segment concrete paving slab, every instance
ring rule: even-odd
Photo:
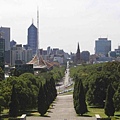
[[[61,96],[57,96],[56,100],[53,105],[53,108],[51,109],[49,109],[48,116],[50,117],[27,117],[27,120],[96,120],[95,117],[80,117],[76,115],[73,104],[73,96],[71,95],[65,95]]]

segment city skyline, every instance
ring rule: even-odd
[[[27,1],[19,0],[11,0],[13,1],[5,0],[1,0],[0,22],[2,27],[10,27],[11,31],[11,39],[9,40],[14,40],[19,44],[26,44],[27,42],[27,28],[31,25],[32,21],[33,18],[34,20],[34,25],[37,26],[37,7],[39,10],[40,21],[39,28],[39,42],[40,48],[46,49],[49,45],[53,48],[57,48],[64,49],[64,51],[69,53],[72,52],[76,53],[77,49],[77,43],[79,42],[80,47],[80,51],[84,51],[87,50],[91,52],[89,53],[94,53],[95,44],[95,40],[96,40],[101,37],[102,38],[107,38],[111,40],[112,50],[116,49],[120,43],[120,12],[119,14],[120,8],[119,9],[120,4],[120,0],[103,0],[99,1],[91,0],[80,0],[82,1],[76,0],[63,0],[59,1],[53,0],[40,0],[42,1],[34,0],[25,0]]]

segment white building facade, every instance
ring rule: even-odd
[[[24,64],[28,62],[32,59],[32,49],[27,49],[27,50],[23,47],[22,47],[21,43],[20,45],[17,45],[11,48],[11,65],[14,66],[15,64],[16,59],[17,60],[21,60]]]

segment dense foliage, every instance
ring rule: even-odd
[[[51,78],[51,79],[46,81],[46,82],[42,87],[42,85],[41,83],[39,87],[38,100],[38,111],[41,115],[42,116],[46,113],[51,103],[53,102],[57,95],[57,92],[55,87],[55,83],[53,78]]]
[[[1,104],[2,108],[9,109],[9,104],[11,100],[12,90],[14,84],[14,86],[17,94],[17,98],[19,103],[19,111],[23,112],[30,109],[37,109],[38,107],[38,95],[40,91],[40,85],[41,85],[46,97],[47,107],[48,108],[49,106],[55,98],[57,94],[57,92],[55,86],[55,82],[60,80],[63,75],[64,71],[64,67],[60,67],[62,68],[55,68],[51,71],[44,72],[39,74],[40,75],[34,75],[30,73],[26,73],[22,74],[18,77],[14,76],[12,76],[4,80],[0,81],[0,106]],[[59,74],[56,75],[56,77],[53,76],[58,72]]]
[[[117,62],[113,61],[115,62],[110,62],[97,64],[89,65],[83,65],[72,67],[70,70],[70,74],[73,79],[74,80],[77,75],[78,77],[78,78],[82,80],[84,88],[85,88],[86,99],[89,106],[90,105],[100,107],[102,107],[103,108],[105,103],[104,102],[106,98],[106,92],[109,85],[110,84],[112,84],[114,91],[115,89],[115,94],[113,96],[113,101],[115,106],[115,110],[120,110],[120,77],[120,62]]]
[[[114,106],[113,100],[114,90],[111,84],[110,84],[107,89],[107,91],[105,103],[105,106],[104,110],[105,108],[105,113],[108,117],[113,116],[114,116],[115,109]]]
[[[4,72],[0,66],[0,81],[4,79]]]
[[[86,102],[85,101],[85,97],[83,85],[81,80],[76,76],[75,81],[74,90],[73,94],[73,98],[74,106],[76,113],[82,115],[88,111],[87,108]]]
[[[18,107],[19,103],[18,102],[16,90],[13,84],[12,91],[11,100],[9,106],[10,107],[9,112],[9,116],[12,117],[17,117],[19,108]]]
[[[61,66],[60,68],[58,67],[54,67],[52,71],[50,71],[50,74],[52,74],[54,79],[56,83],[60,81],[61,81],[61,80],[64,76],[65,70],[65,66]]]

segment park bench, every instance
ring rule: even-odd
[[[26,120],[26,114],[22,114],[22,117],[21,115],[20,120]]]
[[[100,118],[101,118],[99,114],[95,114],[96,120],[100,120]]]

